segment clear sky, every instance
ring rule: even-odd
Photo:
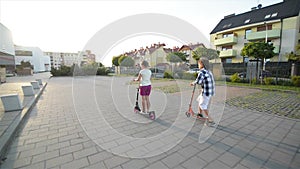
[[[233,13],[238,14],[250,11],[251,7],[257,6],[259,4],[266,6],[277,3],[282,2],[282,0],[179,0],[156,0],[152,1],[140,0],[129,1],[125,0],[118,1],[114,0],[110,1],[100,0],[53,0],[49,1],[45,0],[19,0],[0,0],[0,22],[10,29],[12,33],[14,44],[24,46],[33,46],[40,47],[43,51],[60,52],[76,52],[81,51],[90,39],[100,30],[104,27],[122,18],[136,14],[151,13],[165,14],[177,17],[191,24],[201,31],[206,38],[204,41],[209,41],[209,34],[218,23],[225,16]],[[161,37],[148,38],[142,41],[132,38],[130,43],[118,48],[115,52],[124,52],[133,49],[148,46],[153,43],[162,42],[166,43],[167,47],[180,46],[181,43]]]

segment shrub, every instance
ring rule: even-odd
[[[274,84],[273,83],[273,78],[269,77],[267,78],[265,78],[263,79],[265,84],[268,85]]]
[[[97,75],[108,75],[109,71],[110,70],[104,67],[99,67],[97,70]]]
[[[172,75],[172,72],[170,70],[166,70],[164,73],[164,78],[167,78],[174,79]]]
[[[50,72],[52,72],[50,73],[54,76],[72,76],[73,72],[72,67],[64,66],[64,65],[60,67],[61,68],[56,69],[52,67]]]
[[[184,72],[182,76],[182,79],[191,80],[195,80],[196,79],[198,74],[196,73],[192,73],[194,74],[190,73]]]
[[[292,82],[294,86],[299,87],[300,87],[300,76],[292,76]]]
[[[238,75],[238,73],[233,74],[230,78],[231,82],[240,82],[241,80]]]

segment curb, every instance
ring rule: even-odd
[[[43,85],[42,89],[39,91],[38,92],[32,100],[22,109],[18,115],[12,122],[5,132],[4,133],[0,138],[0,166],[2,161],[6,159],[5,155],[6,156],[7,151],[15,136],[19,127],[23,124],[26,119],[26,118],[39,99],[41,95],[46,87],[48,83],[46,81],[45,85]]]

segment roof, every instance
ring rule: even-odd
[[[234,14],[226,16],[222,19],[212,31],[210,34],[212,34],[229,29],[238,27],[252,24],[271,20],[283,19],[299,15],[300,7],[300,1],[298,0],[284,0],[284,2],[279,3],[261,8],[256,8],[248,12],[236,15]]]

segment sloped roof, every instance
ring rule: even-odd
[[[284,0],[284,2],[279,3],[269,6],[255,9],[241,14],[235,15],[233,14],[223,18],[212,31],[210,34],[212,34],[229,29],[252,24],[266,21],[279,19],[283,19],[299,15],[300,7],[300,1],[298,0]],[[265,17],[268,16],[270,17]]]

